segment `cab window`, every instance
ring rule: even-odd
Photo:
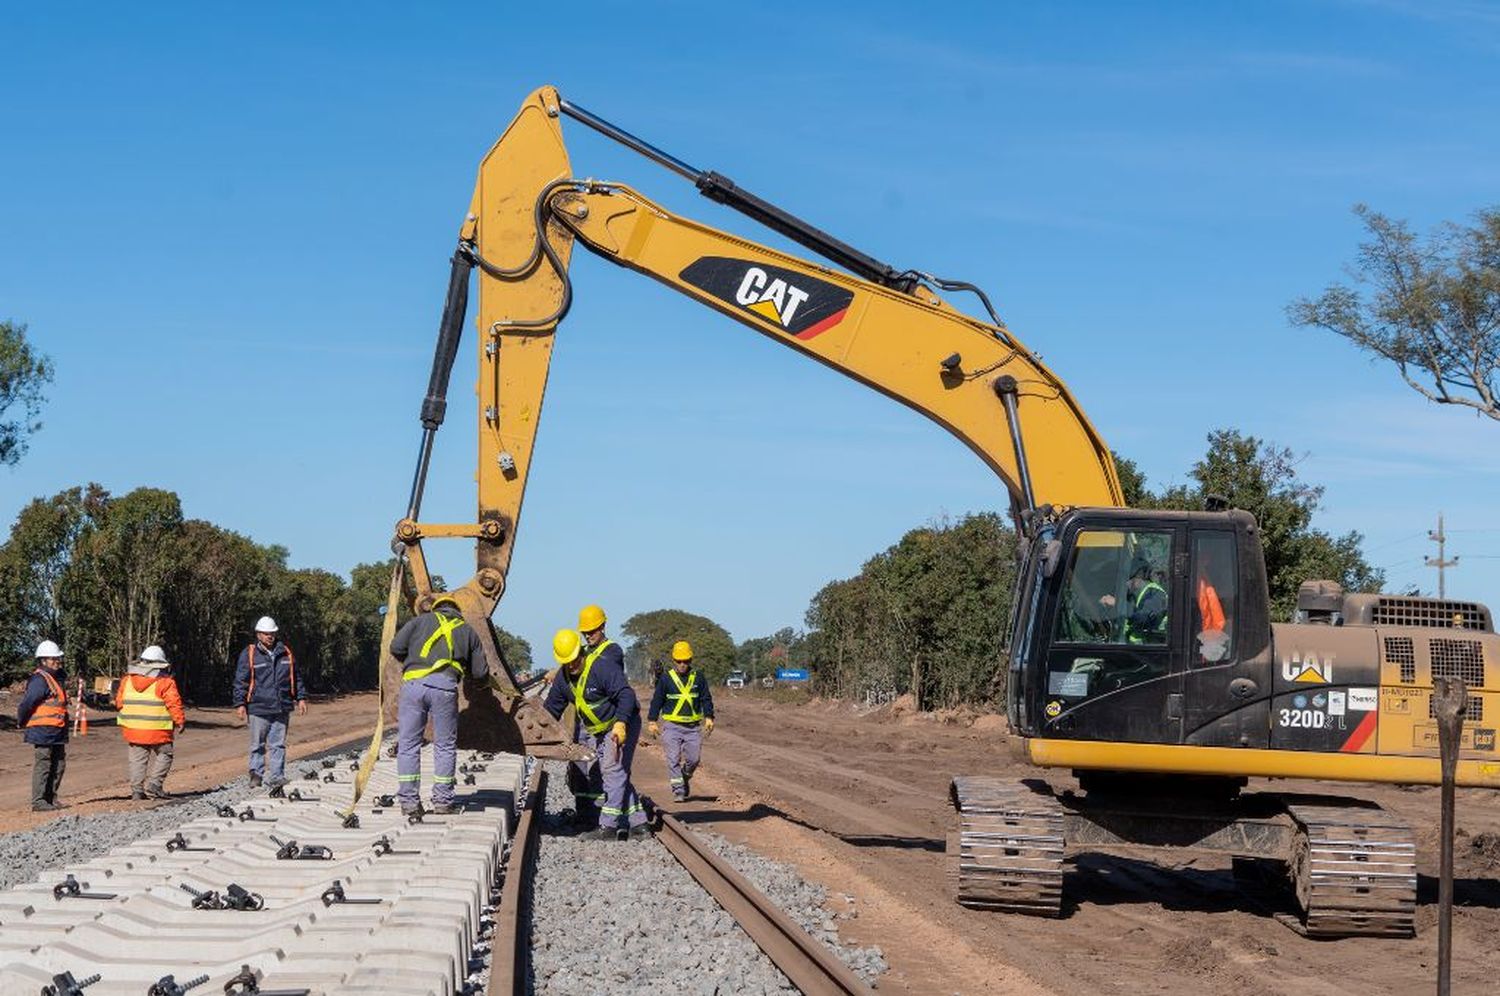
[[[1235,660],[1234,642],[1238,575],[1235,534],[1227,531],[1196,532],[1193,539],[1193,557],[1191,598],[1193,645],[1192,663],[1206,665]]]
[[[1066,570],[1054,638],[1055,642],[1103,644],[1160,645],[1167,644],[1169,595],[1166,582],[1173,535],[1168,531],[1084,529],[1077,535]]]

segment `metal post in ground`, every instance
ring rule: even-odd
[[[1433,710],[1438,726],[1441,774],[1441,799],[1438,961],[1437,996],[1449,996],[1451,985],[1451,934],[1455,821],[1455,776],[1467,697],[1466,683],[1460,679],[1434,678]]]

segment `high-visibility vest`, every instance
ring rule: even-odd
[[[448,657],[439,659],[427,666],[403,672],[403,681],[415,680],[428,676],[445,667],[452,667],[462,676],[465,672],[461,663],[452,658],[454,647],[452,633],[459,627],[464,625],[464,621],[458,617],[451,617],[434,613],[439,625],[424,643],[420,651],[420,657],[426,659],[436,641],[441,637],[446,643]]]
[[[699,694],[697,690],[698,672],[691,671],[685,683],[674,668],[667,672],[677,688],[677,693],[668,693],[672,700],[672,711],[661,714],[663,719],[674,722],[687,724],[700,722],[704,716],[698,705]]]
[[[1206,579],[1199,577],[1197,596],[1203,631],[1224,631],[1226,623],[1226,619],[1221,602],[1214,587]]]
[[[614,719],[600,720],[597,714],[597,710],[608,704],[608,700],[599,700],[591,703],[586,700],[585,691],[588,677],[594,664],[605,649],[613,643],[609,640],[605,640],[588,654],[583,667],[576,681],[569,680],[573,690],[575,711],[587,731],[593,734],[602,733],[612,725]]]
[[[122,678],[121,707],[117,717],[117,726],[124,730],[134,730],[171,731],[175,725],[161,692],[161,682],[155,678],[142,690],[137,690],[132,675]]]
[[[42,676],[49,689],[50,697],[38,705],[26,724],[26,728],[66,728],[68,724],[67,695],[59,682],[44,668],[39,668],[33,673]]]
[[[1138,630],[1130,618],[1126,619],[1126,641],[1133,644],[1145,644],[1148,637],[1166,638],[1167,616],[1165,610],[1155,626],[1149,630]],[[1146,595],[1153,591],[1160,592],[1165,600],[1167,596],[1166,590],[1155,581],[1148,581],[1135,596],[1132,612],[1138,612]]]

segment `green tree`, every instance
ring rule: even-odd
[[[684,639],[692,643],[695,664],[712,683],[720,683],[734,665],[736,646],[726,629],[709,618],[677,609],[660,609],[632,615],[622,627],[622,634],[631,641],[626,648],[626,670],[633,680],[648,680],[652,662],[668,662],[673,642]]]
[[[4,545],[0,547],[0,601],[0,680],[8,680],[31,668],[30,657],[38,641],[52,638],[67,647],[70,642],[64,624],[61,589],[64,575],[79,533],[108,499],[107,492],[94,483],[85,488],[73,487],[49,498],[36,498],[21,510]]]
[[[167,591],[181,566],[176,538],[183,521],[180,501],[173,492],[153,488],[140,488],[105,503],[80,531],[60,587],[65,627],[70,631],[74,664],[81,674],[116,673],[149,643],[161,642]]]
[[[1367,229],[1368,240],[1361,244],[1349,273],[1367,294],[1345,284],[1331,284],[1319,297],[1298,299],[1286,309],[1294,325],[1321,327],[1344,337],[1361,349],[1394,364],[1406,384],[1433,402],[1467,407],[1500,421],[1500,206],[1478,211],[1472,227],[1446,223],[1424,240],[1415,235],[1404,221],[1391,219],[1361,204],[1353,209]]]
[[[535,665],[533,659],[531,646],[527,640],[501,627],[495,626],[497,641],[503,658],[513,671],[520,677],[529,673]]]
[[[35,350],[27,340],[25,325],[0,320],[0,466],[14,466],[26,452],[29,436],[42,427],[37,419],[44,401],[43,389],[53,378],[53,368],[49,359]]]
[[[1147,507],[1194,510],[1203,508],[1208,495],[1227,497],[1232,506],[1252,513],[1258,522],[1265,559],[1273,619],[1289,619],[1294,609],[1297,589],[1304,580],[1323,578],[1337,581],[1351,592],[1377,591],[1384,581],[1384,573],[1367,563],[1361,551],[1362,535],[1353,531],[1336,537],[1311,525],[1325,489],[1300,480],[1293,452],[1229,428],[1209,432],[1207,454],[1191,468],[1193,484],[1172,486],[1159,494],[1145,493],[1141,502]]]
[[[895,545],[868,561],[855,578],[831,583],[814,596],[806,621],[810,629],[808,647],[819,690],[833,695],[883,698],[893,694],[911,694],[920,709],[991,700],[1003,693],[1002,639],[1014,583],[1015,555],[1014,534],[995,513],[980,513],[911,530]]]

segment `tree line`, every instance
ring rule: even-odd
[[[119,674],[150,643],[164,647],[185,698],[201,704],[227,702],[233,680],[233,658],[251,639],[255,619],[271,615],[296,656],[299,677],[315,692],[339,692],[376,687],[382,619],[393,561],[356,564],[347,578],[322,568],[290,568],[285,546],[260,544],[208,521],[186,518],[176,493],[146,486],[116,497],[95,483],[33,500],[21,510],[0,553],[0,677],[11,681],[30,669],[33,649],[41,639],[57,639],[67,652],[70,671],[84,677]],[[523,671],[531,666],[529,644],[501,630],[501,646],[511,664]]]

